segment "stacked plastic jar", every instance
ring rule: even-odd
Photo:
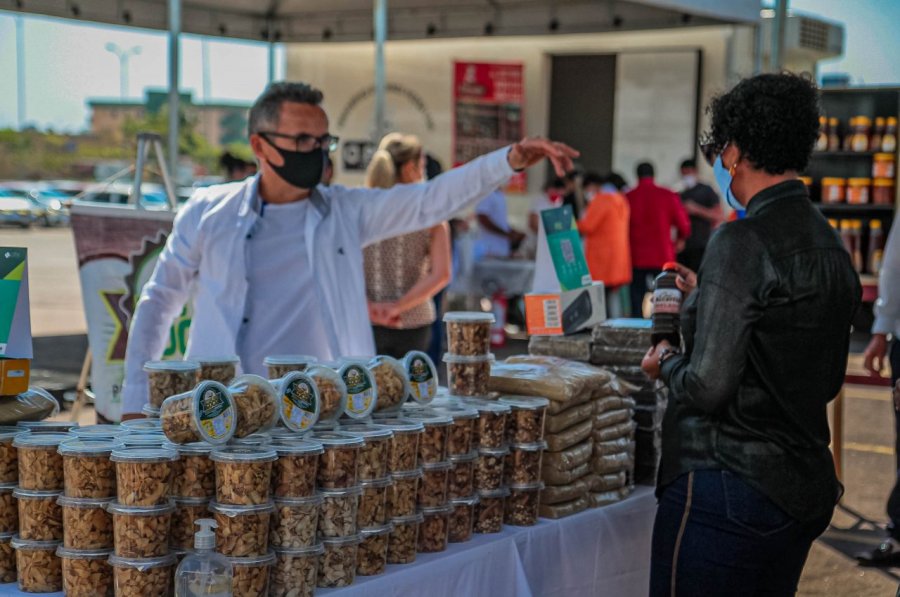
[[[511,410],[507,420],[506,437],[510,450],[506,458],[504,481],[510,492],[504,504],[504,522],[509,525],[522,526],[531,526],[537,523],[540,503],[540,493],[544,486],[541,471],[543,453],[547,446],[544,440],[544,427],[549,400],[541,397],[523,396],[501,396],[498,402],[509,406]]]
[[[448,384],[451,396],[484,397],[488,395],[491,366],[494,358],[490,351],[492,325],[495,321],[493,314],[480,312],[447,312],[443,319],[447,327],[448,347],[449,351],[444,356],[447,369]]]

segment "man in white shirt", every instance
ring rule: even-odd
[[[519,243],[524,237],[523,233],[512,228],[509,224],[506,197],[499,188],[479,202],[476,208],[476,214],[479,227],[479,234],[475,243],[474,254],[475,262],[487,257],[508,258],[512,252],[513,246]]]
[[[258,175],[242,182],[200,189],[179,211],[172,232],[137,306],[129,337],[123,393],[123,419],[137,417],[149,397],[143,363],[161,357],[171,324],[193,292],[193,318],[186,358],[190,359],[239,354],[243,372],[263,373],[262,357],[276,353],[310,354],[327,361],[345,355],[373,355],[374,347],[368,315],[362,263],[362,247],[380,240],[433,226],[481,199],[506,182],[512,173],[549,158],[558,172],[566,172],[577,152],[563,144],[534,137],[487,155],[425,183],[396,186],[388,190],[320,186],[326,152],[336,149],[337,139],[328,134],[328,119],[321,106],[322,92],[301,83],[275,83],[254,103],[249,120],[250,143],[261,167]]]

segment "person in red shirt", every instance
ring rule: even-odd
[[[682,249],[691,232],[689,218],[677,193],[655,184],[653,164],[645,162],[637,166],[638,185],[626,194],[631,212],[629,232],[633,273],[630,292],[632,316],[641,318],[644,296],[652,286],[653,280],[661,271],[664,263],[675,261],[675,254]],[[676,232],[673,243],[673,228]]]
[[[578,228],[584,239],[586,260],[593,280],[603,282],[606,294],[606,300],[609,317],[621,317],[625,311],[621,290],[632,281],[632,272],[629,241],[629,204],[621,191],[624,181],[618,174],[612,174],[605,178],[593,173],[589,173],[584,176],[583,186],[587,207],[583,216],[578,222]]]

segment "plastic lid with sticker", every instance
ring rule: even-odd
[[[19,448],[44,449],[56,449],[64,441],[73,439],[68,433],[59,433],[49,432],[47,433],[22,433],[15,436],[13,442],[13,446]]]
[[[128,430],[118,425],[106,424],[99,424],[72,428],[69,433],[76,437],[83,439],[113,439],[118,438],[128,433]]]
[[[59,444],[58,453],[64,456],[93,457],[100,457],[109,456],[113,450],[118,450],[126,447],[122,441],[116,440],[83,439],[75,438],[63,441]]]
[[[339,429],[342,432],[349,433],[363,437],[367,441],[387,440],[393,437],[393,431],[388,427],[376,424],[351,424],[347,425],[341,425]]]
[[[302,372],[291,372],[279,380],[273,382],[277,390],[279,399],[279,414],[281,422],[289,429],[297,433],[308,433],[319,420],[321,401],[318,388],[313,378]]]
[[[275,552],[270,550],[270,551],[263,555],[254,556],[228,557],[229,560],[234,567],[254,567],[271,566],[275,564],[276,556]]]
[[[340,431],[325,431],[321,432],[316,432],[309,436],[311,440],[322,444],[326,450],[331,448],[348,449],[354,449],[363,447],[365,442],[363,438],[353,434]]]
[[[275,506],[274,501],[270,500],[264,504],[246,505],[228,505],[219,503],[215,501],[211,501],[209,505],[210,512],[221,514],[230,518],[242,515],[255,515],[274,512]]]
[[[410,395],[417,404],[430,404],[438,394],[439,380],[438,371],[432,359],[427,353],[420,351],[410,351],[403,357],[402,364],[409,382]]]
[[[175,461],[179,458],[178,452],[173,449],[163,448],[126,448],[115,450],[111,453],[110,460],[114,462],[124,462],[147,463]]]
[[[142,506],[135,506],[125,505],[118,502],[111,502],[106,506],[106,510],[111,514],[115,514],[129,516],[155,516],[162,515],[174,512],[175,508],[175,503],[170,499],[167,503],[154,505]]]
[[[111,566],[118,568],[132,568],[142,572],[155,568],[175,566],[177,561],[177,556],[171,553],[163,556],[148,558],[132,558],[110,555],[108,561]]]
[[[386,535],[392,532],[394,528],[391,522],[382,525],[371,527],[362,528],[359,532],[363,540],[367,539],[369,537]]]
[[[153,372],[182,373],[188,373],[200,370],[200,363],[195,361],[159,360],[157,361],[148,361],[143,366],[143,370],[148,373]]]
[[[369,417],[376,407],[378,394],[375,381],[365,362],[354,359],[345,359],[338,372],[347,390],[347,400],[344,415],[354,419],[363,419]]]
[[[272,462],[277,460],[277,453],[274,449],[270,449],[247,447],[228,447],[223,449],[218,449],[210,453],[210,459],[215,462],[243,463],[264,462]]]
[[[511,450],[516,450],[520,451],[533,452],[546,450],[548,446],[547,442],[542,440],[537,442],[519,443],[513,443],[509,446]]]
[[[541,410],[549,407],[550,400],[546,398],[533,396],[503,395],[498,400],[499,402],[510,405],[513,410]]]
[[[491,324],[495,323],[496,319],[492,312],[486,312],[468,311],[469,312],[460,311],[456,312],[446,312],[443,318],[443,322],[448,323],[460,323],[483,324],[481,323]]]
[[[236,430],[238,413],[231,393],[223,384],[213,381],[203,381],[191,392],[170,397],[164,401],[163,406],[170,401],[179,401],[187,398],[191,400],[191,410],[195,424],[195,429],[204,441],[217,445],[225,444],[232,438]]]

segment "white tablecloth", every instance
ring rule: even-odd
[[[355,584],[347,588],[328,590],[319,589],[315,594],[342,597],[456,597],[460,596],[571,597],[587,596],[642,597],[648,592],[652,526],[657,504],[650,488],[639,487],[634,494],[622,502],[555,521],[542,520],[535,527],[506,527],[500,534],[476,535],[469,543],[451,544],[446,552],[435,554],[419,554],[414,564],[390,566],[384,576],[358,577]],[[15,584],[0,585],[0,596],[21,596],[34,595],[18,591]],[[43,595],[62,596],[62,592]]]

